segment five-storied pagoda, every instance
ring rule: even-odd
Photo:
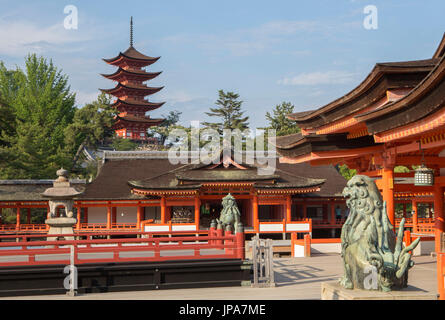
[[[153,57],[147,56],[137,51],[133,46],[133,21],[131,17],[130,28],[130,46],[125,52],[120,52],[118,56],[110,59],[103,59],[106,63],[119,67],[113,74],[102,75],[105,77],[118,82],[115,88],[109,89],[101,89],[101,91],[115,96],[117,99],[112,106],[116,108],[119,112],[113,128],[119,137],[140,141],[147,141],[147,128],[160,124],[165,119],[153,119],[145,113],[163,106],[164,102],[158,103],[151,102],[145,99],[146,96],[151,95],[161,90],[164,87],[150,87],[143,83],[158,76],[162,72],[147,72],[143,68],[156,62],[161,57]]]

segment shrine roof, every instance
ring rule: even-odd
[[[277,151],[281,156],[290,157],[295,157],[309,154],[313,152],[348,150],[358,148],[370,147],[376,145],[372,136],[364,136],[353,139],[348,139],[346,133],[341,133],[337,134],[333,134],[317,135],[313,134],[305,136],[298,134],[290,135],[276,138],[276,145]]]
[[[405,96],[391,103],[385,105],[373,111],[362,114],[355,117],[358,120],[366,123],[369,132],[373,134],[403,126],[423,119],[445,107],[445,57],[442,57],[437,66],[430,72],[428,76],[424,79],[412,90]]]
[[[347,94],[320,108],[313,110],[289,114],[288,118],[295,121],[302,128],[316,128],[328,123],[342,118],[365,108],[385,96],[387,89],[410,88],[415,87],[438,63],[438,59],[423,60],[399,62],[377,63],[367,78],[354,89]]]
[[[44,191],[53,185],[54,180],[46,179],[37,180],[29,179],[24,180],[0,180],[0,201],[46,201],[49,199],[41,195]],[[76,191],[81,192],[85,189],[86,184],[86,180],[82,179],[71,179],[70,182],[73,186]]]
[[[240,173],[247,170],[231,168],[225,169],[208,169],[206,164],[171,164],[168,158],[168,152],[155,152],[151,155],[146,151],[145,158],[138,152],[124,152],[125,156],[106,159],[95,180],[87,185],[86,191],[78,199],[86,199],[106,200],[117,199],[143,199],[142,197],[131,193],[131,187],[160,189],[165,188],[175,190],[197,189],[204,183],[209,183],[213,181],[224,181],[219,179],[224,178],[228,181],[232,181],[233,177],[240,174],[245,178],[245,182],[257,183],[258,188],[299,188],[321,186],[321,190],[311,195],[315,197],[340,197],[346,181],[333,166],[323,166],[311,167],[306,164],[291,165],[279,163],[276,158],[276,172],[266,178],[259,178],[256,169],[246,166],[248,173]],[[276,178],[276,185],[269,184],[267,179]],[[225,172],[212,173],[216,171],[223,171]],[[183,181],[182,185],[178,181]]]

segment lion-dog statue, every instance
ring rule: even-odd
[[[218,224],[221,224],[225,230],[226,230],[229,225],[229,228],[233,231],[237,232],[240,224],[240,216],[241,218],[240,212],[237,206],[235,199],[230,193],[222,199],[222,208],[219,219],[217,219]]]
[[[408,276],[408,271],[415,263],[411,260],[412,250],[419,244],[420,238],[416,239],[412,244],[406,247],[403,246],[403,237],[405,218],[401,221],[396,239],[392,225],[387,216],[386,207],[375,183],[371,178],[363,175],[357,175],[349,180],[343,191],[343,195],[346,199],[346,204],[350,211],[341,231],[341,252],[344,268],[344,275],[339,281],[344,288],[351,289],[362,289],[388,291],[395,289],[401,289],[407,286]]]

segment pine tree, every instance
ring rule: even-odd
[[[151,127],[148,130],[148,136],[158,138],[160,146],[164,146],[171,130],[178,128],[185,129],[184,127],[177,125],[179,121],[182,112],[175,110],[169,112],[168,116],[163,115],[160,117],[165,119],[160,125]]]
[[[245,111],[241,111],[242,101],[239,101],[239,95],[235,93],[231,92],[226,93],[222,90],[219,90],[219,98],[215,104],[220,107],[213,108],[209,108],[211,112],[206,112],[207,115],[211,117],[218,117],[222,120],[216,123],[208,122],[204,122],[203,126],[215,129],[222,135],[223,133],[223,129],[238,129],[242,131],[248,128],[248,116],[243,116],[244,112]]]
[[[280,104],[275,106],[275,109],[273,109],[273,116],[268,111],[266,114],[266,118],[269,122],[269,126],[264,129],[276,129],[276,136],[282,136],[300,132],[300,127],[296,126],[295,122],[287,118],[287,115],[294,112],[294,106],[289,102],[283,102]]]

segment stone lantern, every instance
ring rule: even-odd
[[[50,217],[44,221],[49,227],[48,236],[47,241],[58,240],[62,238],[65,240],[74,240],[74,236],[60,237],[51,237],[51,235],[58,234],[74,234],[73,227],[76,223],[77,219],[73,217],[74,198],[82,193],[71,187],[68,177],[68,171],[62,168],[56,172],[58,178],[53,183],[53,187],[46,189],[42,196],[49,198]],[[57,208],[62,205],[64,209],[60,216],[57,216]]]

